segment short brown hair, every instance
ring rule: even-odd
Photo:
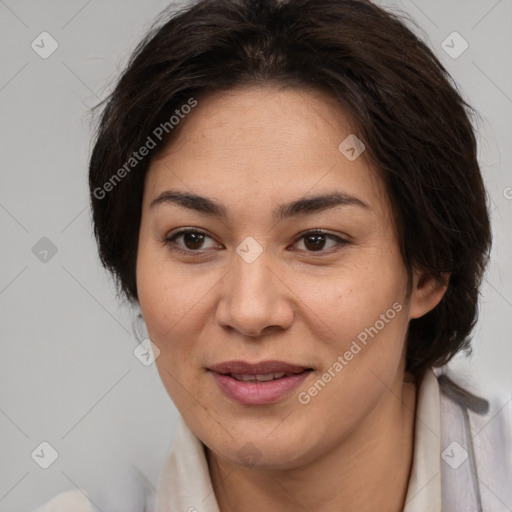
[[[410,277],[413,268],[425,269],[441,280],[442,272],[452,272],[448,288],[441,302],[425,316],[410,321],[407,337],[406,369],[418,375],[428,366],[441,366],[461,349],[470,350],[470,334],[477,322],[479,289],[492,244],[487,197],[477,159],[477,145],[471,118],[476,112],[465,102],[452,78],[426,44],[405,23],[414,23],[403,14],[391,13],[365,0],[202,0],[177,12],[167,11],[140,42],[112,93],[99,106],[104,104],[90,160],[89,184],[95,234],[102,263],[112,273],[121,295],[133,302],[138,301],[135,274],[144,180],[149,165],[156,152],[137,163],[133,172],[125,167],[132,154],[145,143],[152,132],[186,102],[212,92],[232,89],[241,85],[275,84],[328,90],[337,98],[366,146],[365,156],[383,178],[393,210],[402,257]],[[169,129],[161,141],[162,147],[176,132]]]

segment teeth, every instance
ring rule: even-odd
[[[235,374],[230,374],[231,377],[239,381],[245,382],[256,381],[269,381],[281,378],[285,376],[294,375],[291,373],[279,372],[277,373],[273,373],[261,375],[257,375]]]

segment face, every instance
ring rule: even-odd
[[[363,157],[349,159],[338,145],[353,132],[345,115],[327,94],[314,91],[268,88],[243,88],[211,95],[199,101],[170,145],[151,163],[145,183],[137,263],[137,284],[139,301],[151,341],[161,350],[156,362],[164,386],[189,427],[215,454],[234,463],[286,469],[312,460],[345,440],[403,377],[404,345],[409,318],[422,315],[420,304],[406,294],[406,273],[401,259],[384,186]]]

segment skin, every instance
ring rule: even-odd
[[[362,156],[350,162],[337,147],[352,131],[348,118],[333,99],[323,91],[266,87],[243,87],[201,98],[168,146],[151,163],[145,182],[137,262],[138,298],[151,340],[161,349],[156,364],[164,386],[187,424],[205,445],[208,466],[221,512],[274,510],[289,511],[401,511],[404,505],[412,461],[417,383],[405,372],[405,335],[410,319],[421,317],[436,306],[447,289],[427,274],[415,271],[411,296],[406,295],[406,276],[383,182]],[[275,359],[314,369],[300,388],[276,403],[265,405],[240,405],[222,394],[207,367],[234,358],[254,362]],[[373,325],[397,301],[403,308],[307,405],[299,402],[296,394],[309,389],[365,329]],[[276,205],[335,190],[350,194],[367,203],[368,208],[347,205],[276,220],[271,215]],[[228,210],[225,219],[168,202],[151,207],[151,202],[168,188],[204,196],[221,203]],[[246,237],[253,237],[264,251],[250,264],[236,253],[236,248]],[[305,231],[319,228],[348,241],[344,246],[326,236],[318,249],[301,235]],[[165,239],[190,226],[208,234],[201,243],[181,236],[166,245]],[[250,441],[260,457],[251,463],[239,457],[239,451]],[[188,256],[175,251],[176,247],[189,252]]]

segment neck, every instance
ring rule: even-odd
[[[417,388],[413,378],[396,384],[356,429],[336,447],[307,465],[287,470],[269,470],[256,467],[248,468],[220,459],[211,450],[205,449],[215,495],[221,512],[276,510],[287,512],[302,510],[313,510],[317,512],[364,511],[369,512],[394,511],[399,512],[404,508],[413,456],[415,415]]]

